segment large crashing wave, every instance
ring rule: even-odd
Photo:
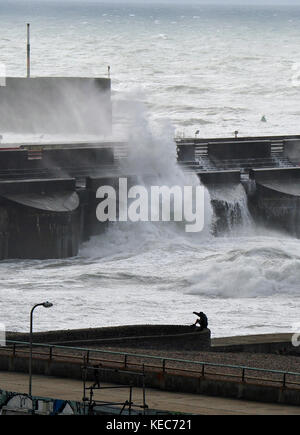
[[[144,186],[150,191],[151,186],[181,186],[191,186],[195,187],[200,185],[200,181],[196,174],[184,172],[177,164],[176,147],[174,141],[174,130],[168,121],[151,121],[144,105],[138,102],[132,103],[128,102],[125,108],[123,101],[123,106],[126,111],[127,122],[123,127],[122,135],[128,139],[128,158],[120,161],[121,174],[136,174],[136,184]],[[99,237],[95,237],[82,248],[81,254],[88,255],[90,248],[92,255],[97,255],[97,249],[99,255],[113,254],[115,248],[118,253],[122,248],[131,253],[143,246],[147,246],[151,243],[157,244],[170,239],[174,241],[178,238],[190,238],[202,240],[211,236],[211,223],[213,215],[209,193],[205,188],[204,221],[204,228],[202,232],[190,234],[185,232],[185,222],[114,222],[109,224],[106,234]],[[188,199],[192,201],[193,197]]]
[[[209,188],[209,192],[215,215],[215,219],[213,225],[215,234],[222,234],[227,233],[231,235],[240,234],[244,233],[249,235],[249,231],[253,231],[254,223],[248,208],[248,200],[246,192],[241,183],[234,184],[227,184],[211,185]]]
[[[300,262],[300,247],[298,242],[291,238],[279,238],[273,235],[269,237],[263,236],[252,238],[240,238],[220,239],[213,245],[213,251],[208,251],[206,256],[201,259],[201,267],[186,279],[186,291],[190,294],[211,297],[234,298],[257,298],[275,296],[283,296],[292,295],[299,298]]]

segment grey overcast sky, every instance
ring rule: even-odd
[[[238,4],[245,5],[258,4],[262,5],[273,4],[282,4],[280,5],[291,4],[300,5],[300,0],[76,0],[82,2],[113,3],[125,3],[130,4],[134,3],[142,5],[145,4],[157,3],[180,4],[183,6],[188,3],[197,5],[198,4],[210,4],[214,3],[219,4]],[[74,1],[74,0],[59,0],[63,2]],[[44,1],[50,1],[48,0],[41,0]],[[52,1],[58,1],[54,0]]]
[[[300,0],[0,0],[0,3],[13,3],[19,1],[27,3],[42,2],[50,2],[63,3],[74,2],[74,1],[82,3],[104,3],[109,4],[113,3],[132,4],[136,4],[143,5],[157,3],[175,4],[179,4],[183,6],[186,4],[193,4],[197,5],[204,4],[224,4],[222,5],[231,4],[248,5],[255,4],[263,6],[264,5],[300,5]]]
[[[0,4],[11,4],[20,2],[28,5],[36,3],[56,3],[62,5],[74,2],[87,5],[93,3],[110,5],[115,5],[119,4],[126,5],[135,5],[144,6],[152,4],[179,5],[183,7],[186,5],[221,5],[228,6],[232,5],[247,6],[272,6],[270,5],[279,6],[290,6],[292,5],[300,7],[300,0],[0,0]]]
[[[122,3],[133,4],[131,3],[140,4],[162,3],[173,4],[180,4],[183,6],[188,3],[197,5],[198,4],[213,4],[211,3],[220,4],[238,4],[245,5],[258,4],[262,5],[273,4],[282,4],[280,5],[291,4],[300,5],[300,0],[76,0],[82,2],[113,3]],[[73,1],[75,0],[60,0],[62,2],[66,2]],[[48,0],[40,0],[43,1],[50,1]],[[58,0],[51,0],[56,1]],[[25,0],[23,1],[29,1]]]

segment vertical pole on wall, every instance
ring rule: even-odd
[[[27,78],[30,78],[30,25],[31,24],[27,23]]]
[[[30,312],[30,325],[29,344],[30,348],[29,357],[29,391],[28,395],[32,398],[32,350],[33,344],[32,346],[33,340],[33,313],[36,307],[41,306],[46,307],[44,308],[49,308],[53,306],[53,304],[47,301],[42,303],[35,304],[32,308]]]

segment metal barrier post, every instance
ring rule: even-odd
[[[245,382],[245,368],[243,368],[242,371],[242,382]]]
[[[143,363],[143,415],[147,414],[146,413],[146,400],[145,383],[145,368]]]
[[[130,390],[129,403],[129,411],[128,409],[129,415],[131,415],[132,399],[132,386],[130,386]]]
[[[83,376],[83,412],[85,416],[86,414],[86,403],[87,399],[86,394],[86,388],[87,376],[87,372],[85,364],[85,356],[84,359]]]

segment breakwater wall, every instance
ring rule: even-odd
[[[210,330],[199,331],[199,329],[180,325],[127,325],[129,326],[67,330],[43,332],[33,334],[33,342],[38,343],[57,344],[67,346],[94,346],[101,347],[110,346],[140,348],[150,349],[179,350],[208,350],[210,347]],[[7,333],[7,339],[17,341],[29,341],[29,334],[17,333]]]
[[[207,188],[212,198],[212,206],[217,219],[215,234],[230,230],[232,224],[243,224],[243,208],[246,206],[254,223],[270,228],[274,228],[300,238],[300,191],[299,187],[300,171],[300,136],[270,136],[266,137],[206,138],[176,139],[178,159],[179,163],[185,167],[189,167],[198,174],[201,181]],[[242,202],[234,201],[235,193],[238,185],[244,189],[245,197]]]

